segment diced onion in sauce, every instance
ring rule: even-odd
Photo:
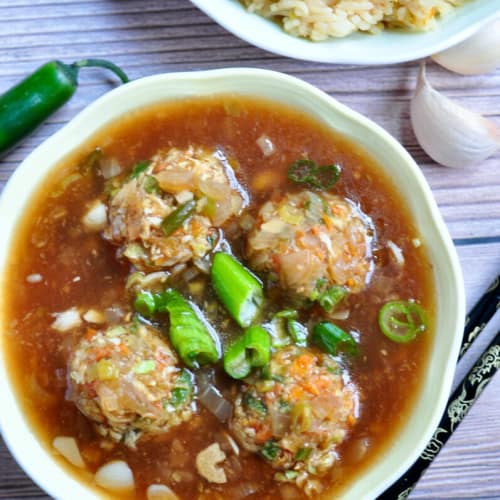
[[[86,322],[90,323],[99,324],[104,323],[106,322],[106,318],[103,312],[94,309],[90,309],[84,313],[83,318]]]
[[[34,273],[27,276],[26,279],[27,282],[32,284],[39,283],[43,280],[43,276],[41,274],[37,273]]]
[[[110,491],[129,491],[135,488],[135,483],[133,474],[127,463],[121,460],[117,460],[108,463],[99,468],[95,475],[95,480],[98,485]]]
[[[179,497],[167,486],[162,484],[153,484],[148,487],[147,492],[147,500],[178,500]]]
[[[272,155],[275,151],[275,147],[273,143],[270,138],[266,135],[262,134],[257,140],[256,142],[265,157]]]
[[[87,230],[92,231],[100,231],[104,229],[106,225],[107,221],[107,209],[104,203],[98,200],[92,204],[89,209],[83,217],[82,222]]]
[[[55,318],[55,320],[50,327],[60,332],[65,332],[77,327],[81,325],[82,321],[80,316],[80,312],[76,308],[72,308],[62,312],[52,314]]]
[[[78,445],[75,438],[71,437],[60,436],[53,439],[53,447],[69,462],[73,465],[80,468],[84,468],[85,464],[80,453]]]

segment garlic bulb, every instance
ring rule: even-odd
[[[498,18],[485,26],[476,33],[464,41],[440,53],[433,55],[432,58],[440,65],[451,71],[462,74],[478,74],[490,72],[500,65],[500,18]]]
[[[427,81],[425,73],[425,62],[421,62],[416,91],[411,102],[411,120],[414,132],[421,146],[429,156],[442,165],[450,167],[465,167],[480,163],[500,148],[500,130],[494,122],[462,107],[432,88]]]

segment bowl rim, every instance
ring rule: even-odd
[[[451,12],[443,20],[439,20],[437,29],[446,28],[445,36],[434,41],[429,36],[436,32],[385,31],[372,36],[390,36],[389,49],[382,53],[373,54],[367,51],[369,35],[356,32],[347,37],[331,38],[323,41],[315,42],[290,35],[275,23],[256,14],[247,12],[239,0],[190,0],[193,4],[213,20],[229,32],[248,43],[266,51],[290,58],[313,62],[337,64],[374,65],[396,64],[424,58],[445,50],[463,41],[471,36],[488,23],[500,17],[500,12],[492,0],[487,5],[475,6],[476,11],[467,4],[456,7],[456,9],[467,9],[467,15],[459,12],[453,16]],[[417,46],[404,46],[404,41],[416,36],[420,37]],[[359,50],[352,50],[350,46],[344,45],[348,40],[360,44]],[[234,21],[235,16],[247,21],[238,25]],[[471,18],[465,23],[456,22],[466,15]]]
[[[429,441],[444,410],[452,383],[465,315],[465,296],[461,269],[456,251],[424,175],[406,150],[384,129],[359,113],[340,103],[325,93],[298,78],[268,70],[248,68],[228,68],[215,70],[162,74],[143,78],[112,90],[91,104],[33,151],[21,164],[8,181],[0,197],[0,225],[6,229],[6,237],[0,243],[0,289],[4,289],[8,257],[15,228],[32,194],[37,191],[55,164],[91,137],[101,128],[129,110],[143,107],[138,102],[142,99],[151,104],[200,94],[200,88],[205,86],[204,95],[241,94],[270,99],[263,93],[272,85],[283,91],[302,93],[305,98],[322,106],[329,115],[356,125],[382,142],[384,146],[396,154],[423,198],[437,239],[449,270],[451,300],[457,317],[450,318],[452,339],[447,348],[446,362],[441,369],[441,382],[431,416],[423,432],[411,452],[392,472],[378,482],[366,498],[378,496],[413,463]],[[41,488],[56,498],[69,490],[74,500],[94,498],[91,487],[78,481],[66,473],[61,474],[65,469],[37,439],[33,430],[25,418],[6,369],[3,345],[6,333],[5,312],[0,301],[0,393],[9,412],[0,412],[0,430],[7,446],[20,466]],[[257,89],[247,93],[236,90],[212,90],[222,82],[232,82],[225,85],[237,85],[237,78],[253,82]],[[177,85],[189,94],[178,96],[168,94],[168,87]],[[151,98],[147,91],[160,88],[166,93],[162,98]],[[113,114],[106,120],[103,112],[111,109]],[[87,134],[75,139],[81,129],[87,130]],[[101,124],[95,125],[96,118],[104,120]],[[425,396],[420,394],[414,404]],[[292,107],[301,107],[293,102]],[[364,473],[372,468],[370,464]],[[39,469],[42,462],[44,470]]]

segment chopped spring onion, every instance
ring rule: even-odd
[[[277,318],[296,319],[298,317],[298,313],[297,310],[291,309],[284,309],[275,314],[274,318]]]
[[[215,254],[211,270],[211,279],[213,287],[218,297],[229,313],[233,318],[241,327],[245,328],[249,326],[259,313],[264,300],[263,289],[261,284],[253,274],[248,270],[231,255],[223,252],[219,252]]]
[[[378,318],[378,322],[381,330],[389,339],[399,343],[406,343],[415,339],[418,334],[425,331],[427,327],[427,319],[426,314],[423,308],[414,302],[410,301],[390,301],[383,306],[380,310]]]
[[[155,299],[154,295],[150,292],[146,291],[141,291],[143,292],[138,293],[134,302],[134,309],[140,314],[145,317],[150,317],[155,313],[156,307]]]
[[[297,452],[295,458],[298,461],[302,461],[307,460],[307,459],[310,455],[312,451],[312,449],[308,447],[302,447],[304,448],[300,448]]]
[[[159,189],[159,184],[157,180],[154,176],[148,175],[147,175],[144,181],[143,186],[144,190],[149,194],[154,193],[158,193]]]
[[[335,164],[330,165],[318,166],[316,162],[306,159],[301,159],[294,162],[288,169],[288,179],[298,184],[304,184],[318,189],[325,190],[330,188],[339,180],[341,169],[339,165]]]
[[[279,472],[275,473],[274,478],[276,481],[283,482],[293,482],[297,477],[299,473],[297,471],[289,469],[290,470],[286,470],[283,472]],[[282,497],[284,498],[283,494]]]
[[[170,324],[169,334],[172,345],[186,365],[192,368],[208,363],[216,362],[219,358],[219,354],[213,339],[204,325],[188,302],[180,293],[173,289],[168,289],[160,294],[155,294],[156,311],[161,313],[164,312],[169,312]]]
[[[185,221],[191,217],[196,208],[196,200],[191,200],[181,205],[175,210],[165,217],[162,222],[161,227],[165,236],[169,236],[182,226]]]
[[[318,302],[323,309],[327,312],[331,312],[348,294],[347,290],[344,286],[334,285],[322,293],[318,298]]]
[[[324,321],[317,324],[313,327],[312,341],[324,351],[332,355],[336,355],[339,350],[341,350],[353,355],[357,353],[357,344],[355,340],[351,335],[332,323]]]
[[[290,335],[294,343],[298,346],[303,347],[307,345],[308,331],[306,327],[299,322],[293,319],[288,319],[287,328],[288,332]]]
[[[190,374],[187,370],[183,369],[178,377],[176,381],[175,386],[172,390],[171,395],[169,402],[172,406],[177,407],[185,403],[192,393],[193,388],[193,384],[192,379]]]
[[[268,364],[270,356],[271,343],[269,335],[266,330],[259,326],[254,326],[247,329],[246,332],[231,345],[224,354],[224,368],[227,374],[236,379],[241,379],[247,377],[253,368],[264,366]]]
[[[243,404],[250,410],[254,411],[260,415],[263,416],[267,415],[268,410],[265,402],[261,399],[254,396],[250,393],[246,392],[243,397]]]
[[[134,373],[139,374],[147,374],[153,371],[154,371],[156,365],[154,360],[143,360],[134,365],[133,369]]]
[[[130,176],[131,179],[137,179],[140,175],[142,173],[150,166],[150,161],[139,161],[133,168],[131,173]]]
[[[259,451],[260,453],[265,459],[269,461],[273,461],[280,453],[281,452],[281,448],[277,445],[275,441],[269,439]]]

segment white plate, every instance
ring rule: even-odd
[[[422,33],[413,33],[406,31],[384,31],[375,35],[356,33],[347,37],[318,42],[314,42],[289,35],[276,23],[255,14],[248,13],[238,0],[190,0],[219,24],[238,37],[256,46],[274,53],[298,59],[329,63],[378,65],[397,63],[414,60],[431,55],[450,47],[470,36],[486,23],[500,15],[500,0],[472,0],[452,11],[441,20],[435,30]]]

